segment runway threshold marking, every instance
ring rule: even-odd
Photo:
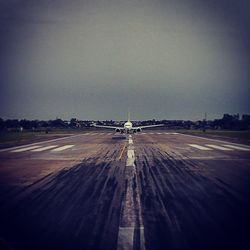
[[[250,151],[250,148],[247,148],[238,146],[230,145],[227,144],[222,146],[228,147],[234,149],[246,151]]]
[[[250,146],[242,144],[230,142],[222,140],[215,139],[202,137],[198,136],[185,134],[181,133],[177,133],[175,134],[180,134],[184,136],[192,137],[205,140],[217,142],[224,143],[229,143],[233,145],[240,146],[247,148],[249,148],[250,150]]]
[[[66,146],[62,146],[51,150],[53,152],[57,152],[65,150],[70,148],[74,146],[75,145],[64,145]]]
[[[0,152],[10,151],[13,152],[10,150],[14,150],[24,148],[35,145],[38,145],[46,143],[54,142],[56,141],[68,139],[76,137],[82,136],[85,134],[79,134],[75,135],[64,137],[48,140],[43,141],[34,143],[26,144],[27,145],[22,145],[14,147],[7,148],[1,149],[0,148]]]
[[[201,150],[208,151],[213,149],[206,147],[195,144],[188,144],[190,146]]]
[[[126,142],[123,146],[119,156],[118,159],[120,161],[123,155],[124,151],[126,147],[126,143],[127,144]]]
[[[224,151],[231,151],[234,149],[224,147],[217,145],[210,144],[206,144],[205,146],[216,149]]]
[[[47,146],[39,148],[32,150],[30,151],[33,152],[40,152],[51,149],[59,146],[57,145],[50,145],[52,146]]]
[[[42,146],[31,146],[29,147],[21,148],[19,149],[13,150],[10,152],[22,152],[30,150],[37,148],[40,148]]]

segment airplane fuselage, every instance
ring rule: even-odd
[[[127,129],[132,129],[133,126],[131,122],[129,121],[128,121],[124,124],[124,128]]]
[[[124,127],[124,131],[119,131],[123,133],[125,132],[126,133],[134,133],[135,131],[133,129],[133,125],[130,121],[126,121],[128,122],[125,122]]]

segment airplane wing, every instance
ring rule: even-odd
[[[111,126],[99,125],[93,124],[94,127],[105,128],[109,129],[113,129],[118,130],[116,129],[120,130],[125,128],[123,127],[119,127]]]
[[[132,128],[134,129],[141,129],[155,127],[164,126],[164,124],[158,124],[156,125],[150,125],[135,127]]]

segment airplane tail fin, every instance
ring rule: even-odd
[[[130,112],[128,110],[128,120],[130,123]]]

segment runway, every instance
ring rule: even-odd
[[[92,132],[0,150],[0,243],[17,250],[74,249],[168,249],[172,250],[181,249],[246,249],[250,248],[249,236],[250,212],[250,146],[225,140],[205,138],[172,132],[150,130],[145,132],[122,137],[109,132]]]

